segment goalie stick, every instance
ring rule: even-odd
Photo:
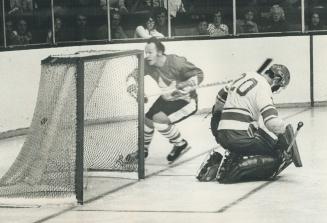
[[[272,179],[276,178],[281,172],[293,162],[296,167],[302,167],[302,164],[299,152],[297,148],[293,151],[291,151],[293,146],[296,141],[296,138],[300,129],[303,127],[303,122],[298,122],[298,124],[292,140],[291,142],[286,150],[286,154],[291,154],[291,157],[290,157],[283,161],[283,162],[279,167],[277,171],[273,174]]]
[[[197,87],[195,88],[198,89],[205,88],[215,86],[223,85],[231,83],[233,80],[232,78],[231,80],[221,81],[210,83],[202,85],[200,85]],[[257,73],[261,74],[271,63],[274,60],[271,58],[267,58],[261,65],[257,70]],[[158,93],[159,92],[155,93],[146,95],[147,98],[152,97],[158,96],[162,94],[165,94],[172,93],[178,89],[176,89],[171,90],[170,88],[170,90]]]
[[[272,58],[267,58],[262,65],[258,68],[257,73],[261,74],[271,63],[273,60]]]

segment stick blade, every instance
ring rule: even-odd
[[[301,167],[303,166],[302,163],[301,158],[297,144],[296,140],[295,139],[294,143],[291,148],[292,159],[295,166],[297,167]],[[288,124],[290,125],[287,125],[285,134],[286,134],[289,139],[293,139],[295,137],[294,132],[292,125]]]

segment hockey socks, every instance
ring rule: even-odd
[[[175,125],[170,124],[154,123],[154,127],[165,137],[169,140],[169,142],[175,145],[176,146],[180,146],[184,144],[185,144],[185,140],[183,140],[179,131],[176,127]]]

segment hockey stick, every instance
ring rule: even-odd
[[[280,166],[276,172],[272,177],[273,179],[279,174],[287,167],[293,162],[292,158],[294,155],[294,154],[290,154],[293,156],[289,159],[286,159]],[[291,149],[296,141],[296,138],[300,129],[303,127],[303,122],[298,122],[297,128],[294,134],[294,136],[291,142],[286,151],[286,152],[288,155],[291,151]],[[295,154],[297,157],[298,159],[299,157],[298,151],[295,152],[298,154]],[[302,163],[300,161],[301,165],[300,165],[296,167],[300,167],[302,166]]]
[[[294,132],[294,137],[292,141],[287,149],[287,153],[289,153],[296,140],[297,135],[299,131],[303,126],[304,125],[303,122],[299,121],[301,122],[298,122],[297,128],[295,134]]]
[[[273,60],[272,58],[267,58],[264,62],[259,68],[257,71],[257,73],[261,74],[270,64]]]
[[[202,85],[200,85],[194,89],[208,88],[207,87],[223,85],[227,84],[232,82],[234,80],[228,80],[226,81],[222,81],[210,83]],[[159,95],[172,93],[178,89],[173,89],[171,90],[170,88],[170,90],[159,92],[158,92],[151,94],[146,95],[146,97],[150,97],[159,96]]]
[[[199,86],[195,88],[197,89],[205,88],[209,87],[223,85],[228,84],[234,81],[234,79],[230,79],[232,80],[221,81],[210,83],[202,85],[199,85]],[[267,58],[258,69],[257,72],[257,73],[261,74],[270,64],[273,60],[272,58]],[[171,89],[163,92],[150,94],[145,96],[148,98],[158,96],[163,94],[167,94],[172,93],[178,89],[173,89],[172,91]]]

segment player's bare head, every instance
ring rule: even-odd
[[[151,44],[152,43],[154,44],[158,53],[164,54],[165,52],[165,47],[161,41],[155,37],[151,37],[151,38],[147,40],[147,45]]]
[[[264,73],[269,77],[270,81],[271,82],[269,82],[271,86],[272,92],[277,92],[281,89],[285,89],[288,85],[290,81],[290,73],[287,67],[283,65],[279,64],[274,64]]]
[[[161,42],[161,41],[154,37],[153,37],[148,40],[145,48],[146,60],[147,61],[149,65],[154,65],[158,62],[158,58],[159,58],[164,55],[165,51],[165,47]]]

